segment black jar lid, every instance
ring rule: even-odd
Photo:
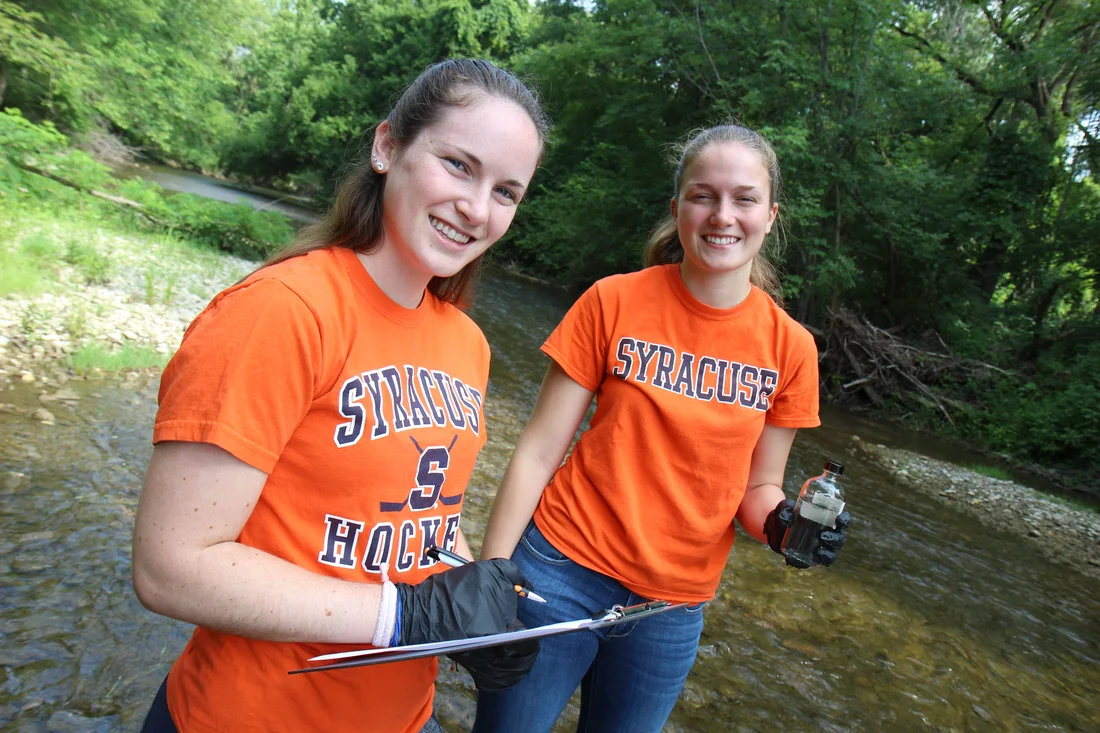
[[[830,460],[826,460],[824,466],[824,470],[840,475],[843,474],[844,469],[843,465],[838,462]]]

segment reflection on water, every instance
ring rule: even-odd
[[[964,731],[1099,730],[1100,714],[1094,700],[1100,691],[1100,589],[1095,581],[1046,562],[1026,545],[977,525],[950,507],[913,495],[851,451],[851,430],[842,415],[827,413],[827,429],[802,431],[791,459],[786,489],[793,495],[803,477],[817,473],[825,454],[846,462],[845,487],[855,520],[848,545],[834,569],[803,572],[783,568],[780,558],[748,538],[738,539],[718,595],[708,609],[701,654],[667,731]],[[0,726],[5,731],[135,731],[168,666],[186,641],[190,627],[149,614],[140,607],[129,584],[130,534],[155,406],[155,381],[143,378],[123,383],[88,383],[75,386],[82,398],[71,407],[50,405],[58,424],[48,427],[16,414],[0,413]],[[534,401],[546,362],[536,349],[568,305],[560,293],[496,275],[484,282],[474,314],[494,348],[492,379],[485,406],[490,436],[467,497],[464,527],[475,545],[480,543],[494,488]],[[463,672],[441,671],[437,709],[447,730],[467,730],[472,720],[474,689]],[[0,395],[1,402],[37,407],[35,393],[21,387]],[[878,439],[863,422],[857,427],[863,439]],[[574,704],[558,730],[577,718]]]
[[[212,178],[198,173],[152,164],[138,165],[117,165],[112,167],[113,174],[121,178],[138,178],[154,182],[166,190],[193,194],[226,202],[247,204],[258,210],[277,211],[296,221],[307,223],[311,223],[317,220],[316,214],[303,206],[295,205],[291,197],[279,199],[238,189],[228,182]]]

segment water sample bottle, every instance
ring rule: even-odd
[[[782,543],[782,552],[793,566],[805,569],[817,563],[814,552],[818,545],[818,533],[825,528],[835,528],[835,520],[845,507],[844,494],[839,482],[839,477],[843,472],[843,465],[834,461],[826,460],[823,474],[807,480],[803,485],[794,510],[794,520],[787,532]]]

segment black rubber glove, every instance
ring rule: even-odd
[[[474,562],[430,576],[416,585],[396,583],[400,606],[400,627],[397,646],[470,638],[503,632],[516,620],[518,596],[514,586],[528,584],[519,568],[510,559],[496,559]]]
[[[793,522],[795,502],[785,498],[776,505],[766,518],[764,528],[767,541],[772,550],[777,553],[782,553],[781,545],[787,530]]]
[[[498,646],[456,653],[448,656],[469,672],[478,690],[482,692],[497,692],[508,688],[520,681],[531,670],[539,651],[539,639],[531,639],[510,645]],[[512,631],[523,629],[523,625],[517,620],[508,630]]]
[[[851,520],[849,513],[845,511],[836,517],[835,528],[822,528],[818,535],[818,544],[814,552],[815,559],[823,566],[828,566],[835,562],[837,554],[846,541],[846,530]],[[793,522],[795,502],[790,499],[782,499],[767,517],[764,527],[766,537],[769,545],[773,551],[782,554],[782,542],[786,532]],[[801,563],[793,562],[785,556],[785,562],[793,567],[805,568]]]

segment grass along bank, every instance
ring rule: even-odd
[[[254,269],[257,264],[172,234],[145,230],[117,217],[103,217],[95,207],[86,208],[71,200],[43,211],[20,205],[0,212],[0,389],[15,381],[48,383],[79,375],[112,374],[127,370],[161,367],[178,346],[186,326],[216,293]]]
[[[285,217],[186,194],[170,194],[144,180],[115,180],[108,168],[70,145],[70,140],[49,123],[33,123],[13,109],[0,110],[0,389],[14,379],[32,383],[53,375],[60,379],[74,374],[107,373],[161,366],[177,347],[186,325],[216,292],[250,271],[256,261],[292,240],[294,229]]]

